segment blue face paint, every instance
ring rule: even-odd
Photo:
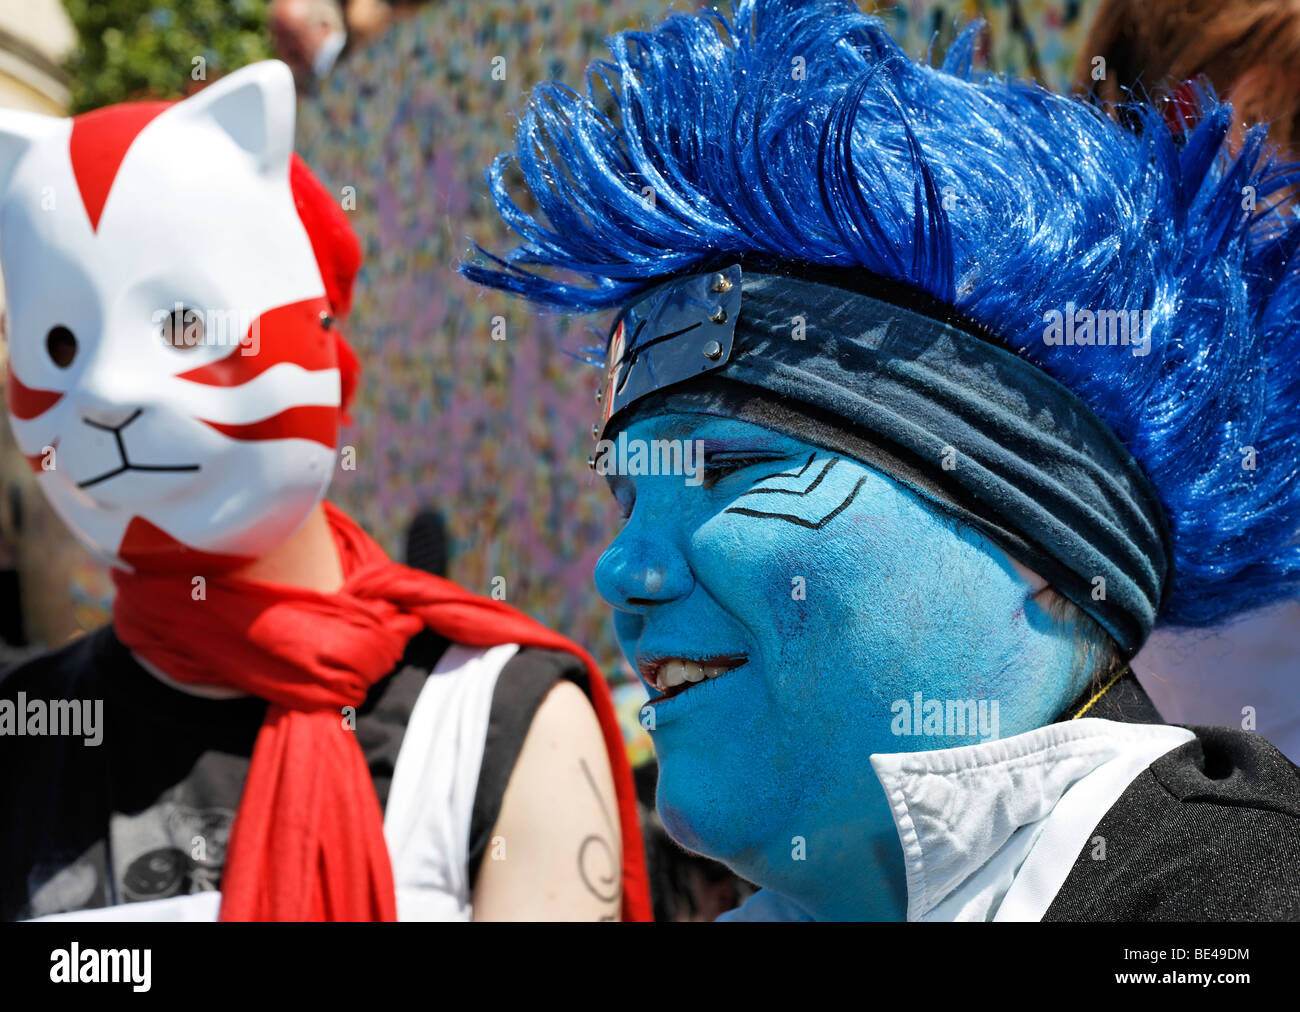
[[[614,476],[609,483],[628,520],[595,567],[598,590],[616,608],[616,629],[623,651],[645,679],[663,675],[665,659],[678,658],[727,671],[654,703],[647,713],[660,765],[658,809],[668,831],[685,847],[722,861],[750,880],[787,896],[819,919],[903,918],[906,906],[901,846],[883,793],[867,759],[873,753],[939,749],[1022,733],[1050,722],[1082,688],[1072,636],[1033,598],[1033,587],[1006,555],[976,532],[863,463],[748,423],[690,412],[641,416],[626,429],[629,440],[703,439],[706,468],[702,485],[688,485],[681,476]],[[953,710],[976,715],[972,726],[953,723]]]

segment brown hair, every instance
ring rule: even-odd
[[[1097,691],[1125,666],[1124,656],[1114,639],[1095,619],[1051,587],[1047,587],[1041,594],[1040,601],[1061,631],[1072,632],[1075,646],[1072,670],[1073,677],[1086,679],[1091,691]]]
[[[1300,139],[1300,0],[1104,0],[1077,58],[1074,88],[1109,103],[1125,102],[1131,89],[1137,97],[1154,96],[1204,74],[1219,95],[1232,101],[1240,124],[1270,123],[1270,143],[1300,158],[1296,146]],[[1104,77],[1094,81],[1095,58],[1104,57]]]

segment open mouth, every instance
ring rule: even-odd
[[[640,661],[637,668],[644,680],[659,694],[658,699],[672,698],[696,686],[712,680],[747,663],[748,657],[744,654],[720,655],[699,658],[671,657],[647,659]]]

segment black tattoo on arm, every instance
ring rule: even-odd
[[[621,891],[621,862],[609,839],[599,833],[586,835],[580,844],[578,854],[578,871],[584,886],[591,894],[603,903],[616,903],[614,910],[601,916],[601,921],[614,921],[618,919],[618,903]],[[611,836],[614,836],[614,825],[591,771],[585,759],[580,759],[581,768],[596,799]]]

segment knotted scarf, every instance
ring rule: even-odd
[[[426,627],[454,642],[482,648],[507,643],[569,652],[584,661],[589,675],[589,694],[602,730],[618,798],[622,844],[624,920],[649,920],[650,902],[632,779],[608,688],[594,660],[578,646],[504,603],[469,593],[451,581],[392,562],[380,547],[341,511],[325,503],[325,511],[341,560],[345,586],[333,594],[218,575],[205,576],[204,594],[192,594],[190,577],[115,571],[114,629],[122,642],[142,658],[179,682],[230,687],[270,703],[258,735],[228,848],[222,886],[221,920],[395,920],[397,914],[392,868],[383,833],[382,812],[363,753],[350,728],[347,707],[360,707],[370,688],[396,666],[411,638]]]

